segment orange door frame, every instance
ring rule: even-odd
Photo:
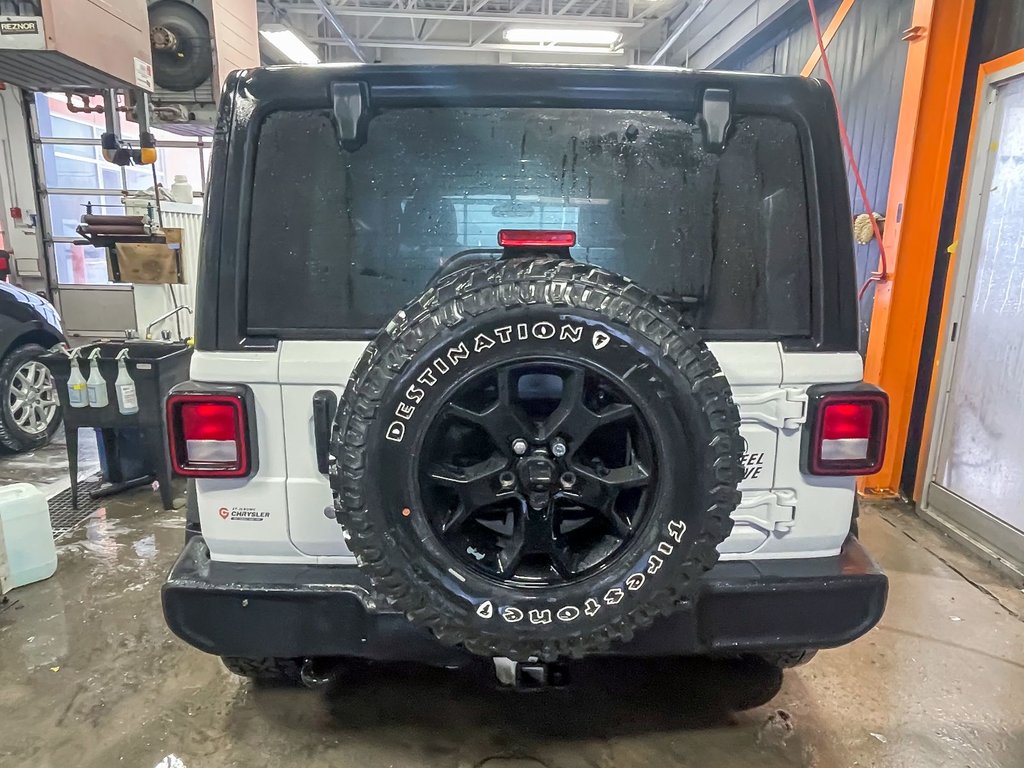
[[[949,315],[956,278],[957,266],[961,250],[960,246],[967,206],[967,193],[975,168],[977,157],[977,133],[982,102],[990,94],[985,82],[990,76],[1024,63],[1024,48],[999,58],[985,62],[979,68],[966,158],[961,185],[953,242],[948,249],[950,255],[947,271],[937,345],[930,381],[930,391],[922,436],[922,449],[919,454],[914,494],[915,501],[923,499],[926,485],[931,479],[926,477],[939,398],[937,391],[940,379],[942,362],[949,339]]]
[[[860,481],[861,491],[892,495],[898,491],[917,376],[949,166],[975,0],[915,0],[911,26],[903,36],[909,46],[895,146],[883,240],[888,261],[889,279],[876,284],[865,366],[865,379],[882,387],[890,396],[890,415],[886,458],[881,471]]]

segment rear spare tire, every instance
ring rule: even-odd
[[[352,376],[339,409],[332,446],[335,503],[350,546],[379,593],[417,625],[426,627],[439,639],[482,655],[550,660],[601,651],[692,599],[701,574],[718,560],[716,546],[729,534],[740,475],[739,417],[728,384],[710,350],[672,307],[629,280],[592,266],[557,259],[518,259],[470,267],[442,278],[396,316],[367,348]]]

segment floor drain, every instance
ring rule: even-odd
[[[548,768],[546,764],[534,758],[528,757],[491,757],[477,764],[476,768]]]
[[[102,483],[101,479],[98,475],[78,483],[78,509],[72,509],[71,488],[63,490],[48,499],[49,513],[55,541],[78,527],[82,522],[99,509],[105,505],[106,499],[92,499],[89,492],[99,488]]]

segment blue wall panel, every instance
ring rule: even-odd
[[[914,0],[857,0],[827,50],[854,153],[872,205],[876,211],[885,214],[908,45],[901,40],[902,33],[910,26]],[[786,30],[767,46],[733,57],[727,66],[748,71],[782,74],[798,74],[818,44],[808,14],[797,27]],[[856,246],[858,272],[862,283],[878,264],[878,247],[873,243],[868,246]],[[865,341],[873,294],[869,288],[862,303],[862,337]],[[850,192],[854,215],[865,210],[851,173]],[[822,29],[826,27],[836,8],[835,3],[819,12]],[[820,62],[813,75],[824,77]]]

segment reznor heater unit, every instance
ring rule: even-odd
[[[145,0],[0,0],[0,80],[31,90],[57,90],[115,88],[153,89],[149,28]]]

